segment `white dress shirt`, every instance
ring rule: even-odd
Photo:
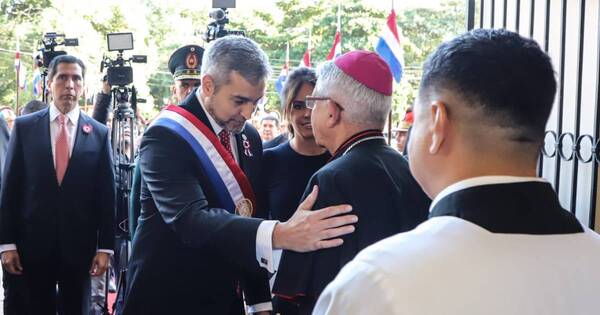
[[[56,153],[55,149],[56,145],[56,137],[58,136],[60,125],[58,117],[61,113],[55,105],[52,102],[49,107],[50,133],[50,138],[53,160],[53,165],[56,166]],[[66,121],[68,145],[69,145],[69,157],[71,157],[75,141],[76,129],[80,113],[80,108],[77,106],[66,114],[67,119]],[[10,250],[17,250],[16,244],[4,244],[0,246],[0,253]],[[98,249],[97,252],[103,252],[111,255],[114,254],[114,250],[102,249]]]
[[[418,314],[427,315],[431,314],[468,315],[472,314],[501,315],[512,314],[529,315],[596,314],[600,309],[600,268],[600,236],[586,227],[582,233],[541,235],[493,233],[461,218],[450,216],[439,216],[428,220],[411,231],[395,235],[367,247],[342,269],[333,282],[328,285],[317,302],[312,314],[382,314],[399,315]],[[468,179],[447,187],[434,199],[433,204],[453,192],[480,185],[540,181],[544,179],[503,176],[487,176]]]
[[[269,273],[274,273],[276,264],[274,261],[274,256],[277,257],[281,256],[282,250],[272,250],[272,236],[275,226],[279,222],[272,220],[264,220],[258,227],[256,239],[256,258],[260,266],[266,269]],[[211,125],[212,128],[217,135],[223,130],[223,127],[218,124],[205,107],[200,97],[200,89],[197,89],[196,96]],[[272,303],[269,302],[262,303],[248,306],[248,313],[254,313],[262,311],[268,311],[272,310]],[[237,150],[237,142],[234,134],[230,132],[230,138],[231,150],[237,163],[239,164],[239,153]]]

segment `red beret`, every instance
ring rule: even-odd
[[[392,95],[392,85],[393,81],[392,74],[388,65],[379,55],[373,52],[357,50],[345,53],[334,60],[334,64],[345,73],[359,82],[371,89],[382,94],[390,96]]]

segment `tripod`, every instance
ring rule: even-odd
[[[129,257],[129,246],[131,240],[129,234],[128,221],[135,218],[129,218],[129,198],[131,190],[132,180],[134,165],[133,161],[134,153],[134,137],[136,97],[136,91],[134,87],[119,86],[112,89],[113,103],[113,114],[111,136],[111,140],[116,183],[116,211],[115,215],[117,224],[115,237],[116,243],[113,269],[117,280],[117,300],[113,306],[113,310],[115,310],[120,297],[123,297],[125,292],[127,268]],[[106,273],[105,299],[105,303],[102,308],[104,314],[109,315],[108,306],[108,296],[109,272]],[[129,103],[131,94],[131,104]]]

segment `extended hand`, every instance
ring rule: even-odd
[[[318,192],[318,187],[314,185],[313,190],[301,204],[291,218],[286,223],[280,223],[276,225],[273,233],[273,249],[285,249],[300,252],[307,252],[325,248],[336,247],[343,244],[343,240],[337,237],[354,232],[354,226],[349,224],[358,222],[358,217],[354,215],[349,215],[337,216],[352,211],[351,205],[339,205],[313,211],[310,211],[317,198]]]
[[[21,264],[19,255],[17,250],[9,250],[1,253],[1,259],[2,265],[5,270],[11,274],[17,275],[21,275],[23,271],[23,268]]]
[[[97,252],[93,260],[90,271],[90,275],[93,276],[98,276],[103,275],[106,270],[107,270],[109,263],[110,255],[106,253],[101,252]]]

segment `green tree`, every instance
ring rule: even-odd
[[[285,60],[286,43],[290,44],[291,67],[297,66],[307,48],[308,42],[308,30],[311,30],[311,60],[314,66],[323,61],[330,50],[337,26],[337,3],[329,1],[319,0],[308,6],[299,0],[280,0],[276,4],[283,15],[283,20],[278,22],[273,15],[265,12],[253,12],[254,19],[242,18],[231,24],[236,28],[245,29],[248,36],[257,41],[268,54],[274,69],[275,80]],[[443,41],[465,31],[465,1],[453,0],[445,0],[438,9],[412,8],[397,13],[397,21],[401,34],[405,61],[403,78],[400,84],[395,86],[392,109],[394,127],[400,121],[406,108],[414,102],[420,80],[422,64],[427,56]],[[342,29],[342,48],[344,52],[357,49],[373,50],[385,24],[389,12],[368,8],[360,0],[343,3],[341,19]],[[274,80],[270,81],[267,92],[270,97],[266,106],[269,111],[279,108],[279,99],[274,87]]]
[[[14,51],[17,47],[17,42],[19,42],[20,58],[22,67],[26,68],[27,74],[27,79],[29,79],[34,68],[34,61],[33,57],[38,40],[42,36],[42,31],[38,23],[40,20],[43,12],[51,6],[50,0],[27,0],[23,1],[11,0],[1,0],[0,5],[1,12],[0,19],[0,47],[4,49],[0,52],[0,106],[4,106],[8,105],[17,110],[16,90],[17,92],[16,73],[14,65],[15,55]],[[28,80],[25,90],[20,90],[19,105],[21,106],[29,100],[33,98],[32,85],[31,80]]]

